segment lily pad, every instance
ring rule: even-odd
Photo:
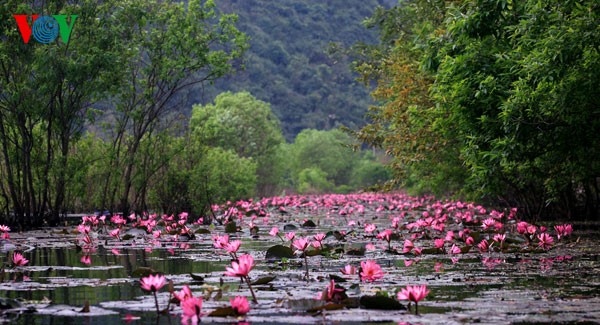
[[[146,277],[152,274],[158,273],[157,272],[157,271],[149,267],[139,267],[139,268],[133,271],[131,275],[133,277],[141,278],[142,277]]]
[[[191,278],[197,283],[202,284],[204,283],[204,277],[200,275],[192,273],[190,273]]]
[[[213,317],[220,317],[237,316],[237,314],[233,308],[231,307],[222,307],[215,309],[215,310],[208,314],[208,316]]]
[[[276,245],[269,248],[266,253],[266,259],[276,259],[289,258],[293,258],[294,254],[291,248],[287,246],[280,245]]]
[[[286,226],[285,224],[283,228],[284,230],[285,231],[290,231],[297,230],[298,228],[298,227],[292,224],[286,224]]]
[[[313,221],[309,219],[310,220],[306,220],[302,225],[302,227],[307,228],[313,228],[317,226]]]
[[[235,222],[236,221],[229,221],[225,226],[225,232],[228,233],[234,233],[238,231],[237,226]]]
[[[360,299],[360,305],[366,309],[389,310],[405,310],[406,308],[396,300],[392,298],[379,295],[375,295],[373,296],[362,296]]]
[[[265,276],[267,277],[262,277],[256,280],[251,283],[253,285],[265,285],[269,283],[275,279],[277,277],[275,276]]]

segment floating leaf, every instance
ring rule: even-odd
[[[125,241],[128,240],[132,239],[136,236],[134,236],[130,234],[126,234],[122,236],[121,239]]]
[[[199,234],[211,234],[211,231],[207,229],[203,228],[201,228],[197,229],[194,233]]]
[[[334,274],[329,274],[329,277],[332,281],[333,279],[336,283],[340,283],[348,281],[344,278]]]
[[[313,221],[309,219],[310,220],[306,220],[302,225],[302,227],[307,228],[313,228],[317,226]]]
[[[392,298],[379,295],[374,296],[362,296],[360,299],[360,305],[367,309],[390,310],[402,310],[407,309],[396,300]]]
[[[219,307],[207,315],[210,317],[220,317],[237,316],[237,314],[233,308],[231,307]]]
[[[284,225],[283,229],[285,230],[283,231],[288,231],[297,230],[297,226],[296,226],[292,224],[287,224],[285,225]]]
[[[229,221],[225,226],[225,232],[228,233],[233,233],[237,232],[237,226],[235,222],[236,221]]]
[[[139,267],[139,268],[133,271],[131,275],[133,277],[140,278],[149,276],[149,275],[157,273],[157,271],[149,267]]]
[[[293,258],[294,256],[292,249],[289,247],[281,245],[276,245],[269,248],[266,253],[266,259],[274,259],[289,258]]]
[[[190,273],[190,275],[193,281],[197,282],[201,282],[199,283],[202,284],[204,283],[204,277],[200,275],[192,273]]]
[[[265,285],[269,283],[275,279],[277,277],[275,276],[267,276],[258,279],[251,283],[253,285]]]

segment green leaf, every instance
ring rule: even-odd
[[[388,297],[377,295],[373,296],[362,296],[360,299],[360,305],[366,309],[389,310],[405,310],[406,308],[396,300]]]
[[[146,277],[150,275],[158,273],[157,271],[149,267],[140,267],[133,271],[131,276],[137,278]]]
[[[276,276],[265,276],[267,277],[263,277],[256,280],[251,283],[253,285],[264,285],[269,283],[275,279],[276,279]]]
[[[200,275],[192,273],[190,273],[190,275],[193,281],[198,282],[202,284],[204,283],[204,277]]]
[[[220,307],[208,314],[208,316],[213,317],[220,317],[237,316],[237,314],[233,308],[231,307]]]
[[[294,258],[295,256],[291,248],[287,246],[280,245],[276,245],[269,248],[266,253],[266,259],[275,259],[290,258]]]

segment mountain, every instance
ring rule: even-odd
[[[368,89],[356,81],[347,58],[334,58],[326,55],[331,42],[343,46],[349,46],[357,42],[376,43],[376,31],[366,29],[362,24],[363,20],[371,15],[378,5],[389,5],[390,0],[311,0],[307,1],[289,0],[221,0],[216,3],[223,12],[239,15],[238,28],[248,35],[250,46],[245,59],[245,70],[217,81],[214,85],[192,90],[185,95],[188,103],[210,103],[220,92],[248,90],[257,98],[271,104],[272,109],[281,121],[284,135],[289,142],[304,128],[328,129],[341,124],[352,127],[364,124],[364,115],[371,101]]]

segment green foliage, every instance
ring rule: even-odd
[[[191,197],[195,211],[203,211],[208,207],[205,203],[214,203],[248,197],[253,195],[257,180],[256,171],[256,163],[250,159],[239,157],[235,152],[216,147],[217,148],[208,148],[200,161],[195,165],[191,171],[190,180],[190,187]],[[211,201],[207,202],[207,196]]]
[[[366,80],[377,80],[378,86],[374,95],[382,104],[370,110],[371,124],[354,133],[361,140],[384,148],[391,156],[397,182],[418,191],[429,190],[454,193],[458,190],[471,197],[518,206],[529,216],[553,215],[557,216],[574,215],[596,216],[600,208],[600,192],[597,181],[600,174],[599,148],[600,121],[597,117],[599,103],[600,31],[597,24],[600,8],[594,1],[546,1],[474,0],[460,3],[436,1],[403,2],[393,10],[379,11],[369,22],[382,28],[381,45],[374,47],[358,47],[359,60],[355,66]],[[427,14],[411,16],[415,11]]]
[[[282,168],[275,156],[278,146],[283,142],[283,138],[277,117],[272,113],[270,105],[253,97],[250,93],[246,92],[235,93],[227,92],[216,96],[214,104],[200,105],[194,106],[190,123],[190,127],[193,138],[205,145],[234,151],[238,156],[253,159],[257,165],[257,193],[262,196],[272,195],[277,189],[276,185],[281,177]]]
[[[298,193],[303,194],[314,194],[318,193],[329,192],[333,190],[335,186],[332,182],[327,179],[327,174],[318,167],[311,167],[302,170],[298,173],[297,180],[297,189]]]
[[[1,168],[2,180],[1,193],[4,200],[4,215],[13,215],[7,222],[28,227],[46,222],[55,223],[64,207],[67,183],[72,179],[81,176],[81,164],[71,164],[69,160],[72,144],[81,134],[92,104],[115,90],[122,73],[117,67],[123,63],[123,45],[118,41],[119,35],[117,30],[110,28],[116,22],[110,11],[117,1],[98,2],[94,1],[63,1],[44,4],[43,9],[37,1],[5,1],[0,8],[0,67],[0,125]],[[74,14],[79,15],[68,44],[63,44],[59,37],[55,43],[41,44],[32,39],[28,44],[24,44],[12,14],[17,13],[39,13]]]
[[[287,167],[283,181],[300,193],[348,192],[352,190],[360,189],[388,181],[387,171],[371,152],[357,152],[352,149],[354,142],[350,136],[338,129],[326,131],[307,129],[298,134],[293,144],[282,146],[280,150]]]

